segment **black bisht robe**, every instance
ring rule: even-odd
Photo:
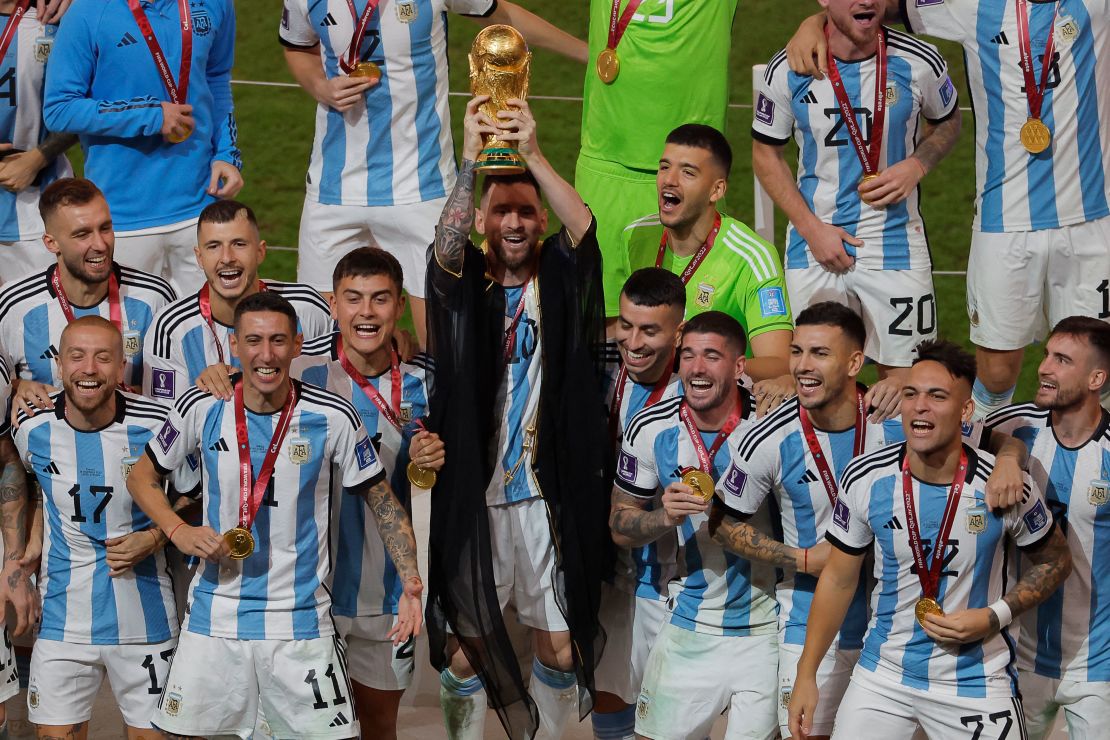
[[[428,254],[427,316],[430,353],[432,357],[430,427],[441,436],[449,453],[432,494],[429,557],[429,596],[427,618],[432,664],[441,671],[446,665],[447,628],[469,639],[460,640],[510,738],[532,738],[538,726],[538,711],[529,696],[500,611],[493,573],[486,489],[496,466],[490,450],[501,420],[495,417],[497,392],[504,373],[505,290],[487,275],[485,253],[468,243],[461,277],[441,268],[431,247]],[[604,391],[604,310],[599,249],[593,223],[576,248],[564,229],[542,244],[538,268],[542,374],[534,468],[550,517],[557,562],[556,591],[573,640],[582,718],[592,708],[593,674],[605,640],[597,618],[602,580],[611,575],[613,549],[608,524],[611,471]]]

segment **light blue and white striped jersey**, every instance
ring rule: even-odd
[[[191,583],[184,629],[197,634],[241,640],[298,640],[329,636],[336,632],[330,614],[331,599],[327,586],[332,567],[329,530],[332,517],[332,477],[337,474],[341,486],[360,491],[385,479],[384,470],[353,406],[339,396],[314,386],[294,381],[298,395],[288,433],[279,453],[269,488],[250,529],[255,541],[254,553],[242,561],[202,562]],[[221,533],[239,525],[239,465],[233,404],[192,388],[181,397],[156,438],[145,449],[162,472],[182,466],[190,453],[199,451],[203,476],[202,493],[203,524]],[[246,416],[253,474],[259,473],[280,413],[258,414],[247,409]]]
[[[1072,554],[1073,571],[1061,587],[1044,604],[1021,615],[1018,657],[1020,667],[1054,679],[1083,682],[1110,682],[1110,414],[1103,410],[1102,419],[1091,440],[1074,449],[1060,444],[1053,431],[1049,411],[1028,403],[1003,408],[986,419],[987,426],[1020,439],[1029,451],[1029,474],[1044,493],[1045,500],[1066,537]],[[1024,558],[1016,559],[1020,573]]]
[[[536,280],[529,280],[526,285],[504,288],[506,310],[505,325],[507,334],[523,296],[524,308],[515,331],[515,342],[498,391],[496,418],[500,418],[496,443],[497,463],[485,493],[488,505],[514,503],[540,496],[539,484],[532,469],[542,377],[542,354],[538,287]],[[506,484],[506,475],[512,477]]]
[[[906,444],[887,446],[851,461],[841,478],[840,493],[827,534],[828,541],[845,552],[862,556],[874,547],[874,586],[871,599],[871,617],[856,670],[868,670],[898,684],[941,694],[968,697],[1013,697],[1017,690],[1014,641],[1007,628],[981,642],[969,644],[957,651],[934,642],[915,619],[915,604],[923,596],[909,540],[903,496],[901,468]],[[966,478],[946,547],[937,600],[946,613],[989,606],[1007,591],[1006,539],[1022,547],[1037,546],[1053,529],[1053,517],[1040,494],[1026,475],[1024,500],[1000,515],[985,505],[985,486],[994,464],[994,456],[963,445],[969,461]],[[929,563],[948,496],[949,484],[935,485],[913,479],[913,494],[924,553]]]
[[[769,63],[757,93],[752,129],[754,139],[782,146],[793,136],[798,146],[797,186],[810,210],[822,221],[842,228],[866,242],[862,249],[844,246],[862,268],[896,270],[927,267],[931,264],[917,188],[901,203],[876,209],[862,201],[856,189],[865,173],[849,135],[831,82],[793,73],[786,62],[786,51],[780,51]],[[879,170],[883,170],[915,153],[920,117],[937,122],[957,112],[957,96],[944,59],[933,46],[886,27],[887,43],[886,111]],[[866,143],[870,141],[877,70],[875,55],[859,61],[837,61],[837,66]],[[786,269],[806,268],[816,264],[805,240],[791,224],[786,249]]]
[[[58,266],[52,265],[45,270],[4,285],[0,292],[0,345],[7,353],[15,373],[20,378],[61,387],[56,360],[58,354],[61,334],[68,322],[51,284],[51,279]],[[118,282],[125,356],[124,383],[133,388],[141,388],[143,384],[143,346],[155,316],[163,307],[176,299],[172,286],[160,277],[114,263],[114,271]],[[86,307],[71,304],[75,318],[93,314],[110,320],[110,307],[107,295],[98,305]]]
[[[455,167],[448,101],[447,12],[479,16],[487,14],[496,6],[494,0],[383,0],[374,12],[362,42],[360,58],[375,62],[382,70],[381,81],[365,93],[364,102],[342,114],[321,103],[317,106],[315,135],[306,182],[307,197],[323,204],[377,206],[411,204],[443,197],[454,187]],[[306,48],[321,45],[321,63],[328,79],[345,74],[338,63],[348,51],[356,24],[346,0],[285,0],[279,36],[285,46]],[[353,0],[360,16],[368,0]]]
[[[810,548],[822,542],[832,518],[832,505],[802,431],[797,398],[792,398],[749,428],[737,446],[731,448],[731,463],[717,485],[717,494],[730,509],[746,516],[757,514],[769,493],[774,496],[770,515],[781,528],[782,540],[788,547]],[[804,645],[809,611],[817,581],[815,576],[791,571],[785,573],[775,590],[779,606],[779,625],[784,643]],[[838,481],[853,457],[855,428],[839,431],[814,430],[826,460],[831,461],[831,471]],[[860,586],[840,631],[837,644],[842,649],[860,649],[867,622],[866,585],[862,578]],[[904,439],[900,418],[878,423],[867,422],[864,453]]]
[[[426,383],[427,358],[420,354],[407,363],[400,363],[401,397],[400,418],[406,424],[401,431],[382,416],[374,404],[341,366],[337,353],[337,343],[341,335],[337,332],[305,343],[300,356],[294,360],[291,370],[292,377],[326,389],[351,402],[356,409],[388,475],[392,489],[406,509],[410,509],[410,484],[406,471],[409,460],[409,444],[417,428],[411,421],[424,417],[428,410],[428,393]],[[331,583],[333,613],[346,618],[397,613],[397,602],[403,589],[394,564],[384,547],[374,521],[362,497],[350,495],[335,496],[339,504],[333,506],[332,547],[335,557]],[[367,378],[387,402],[391,403],[391,376],[388,372]]]
[[[11,434],[10,407],[12,384],[12,373],[9,359],[4,352],[0,350],[0,411],[4,412],[4,417],[0,422],[0,437]],[[0,542],[0,551],[2,551],[2,542]]]
[[[1021,67],[1015,2],[1008,0],[920,0],[902,3],[904,19],[910,30],[962,43],[972,104],[975,113],[977,204],[974,228],[986,232],[1013,232],[1054,228],[1110,216],[1110,96],[1105,93],[1110,87],[1110,0],[1066,0],[1028,3],[1034,74],[1039,83],[1049,27],[1056,11],[1054,60],[1043,101],[1042,118],[1053,134],[1051,146],[1039,155],[1032,155],[1020,144],[1019,131],[1029,116],[1024,77]]]
[[[216,338],[200,312],[199,292],[177,300],[161,309],[154,318],[150,341],[146,343],[144,354],[144,395],[171,404],[193,385],[203,370],[221,361]],[[307,285],[266,280],[264,286],[290,301],[297,313],[299,330],[306,341],[330,334],[333,326],[328,303],[316,290]],[[213,325],[226,363],[236,368],[240,367],[238,359],[231,354],[229,337],[235,329],[213,319]]]
[[[29,7],[20,21],[6,54],[0,61],[0,142],[11,143],[15,149],[29,151],[36,148],[46,137],[48,132],[42,118],[42,107],[45,69],[57,28],[54,24],[44,25],[38,21],[36,7]],[[41,171],[29,187],[17,194],[0,188],[0,243],[39,239],[44,229],[37,207],[41,189],[60,177],[71,176],[72,170],[65,156],[61,154]],[[9,22],[10,14],[0,13],[0,30]]]
[[[126,487],[127,476],[145,448],[167,419],[170,409],[139,396],[116,391],[116,416],[108,426],[95,431],[79,431],[68,424],[64,391],[51,395],[55,408],[38,411],[29,417],[21,411],[14,441],[28,471],[34,474],[42,491],[44,506],[43,548],[39,579],[43,607],[39,638],[76,643],[103,645],[164,642],[178,635],[177,609],[164,553],[161,549],[121,576],[110,577],[105,541],[154,527],[151,521],[133,500]],[[199,484],[198,472],[186,464],[172,476],[174,484],[181,491],[194,491]]]
[[[671,623],[683,629],[709,634],[738,636],[775,633],[776,629],[775,570],[772,566],[752,562],[726,551],[711,538],[708,529],[708,513],[687,518],[677,529],[680,550],[677,578],[670,583]],[[670,484],[681,480],[681,470],[698,466],[697,453],[679,414],[682,398],[676,397],[643,410],[634,417],[624,438],[617,465],[616,486],[630,495],[653,500]],[[728,448],[737,444],[744,430],[755,420],[755,404],[750,393],[741,387],[742,420],[714,457],[712,475],[717,480],[729,464]],[[770,517],[763,515],[752,520],[764,533],[771,534]],[[707,450],[716,438],[717,432],[700,432]]]

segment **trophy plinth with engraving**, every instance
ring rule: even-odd
[[[514,98],[524,100],[528,95],[531,54],[523,37],[516,29],[506,25],[492,25],[482,30],[476,37],[468,56],[470,72],[471,90],[474,95],[488,95],[489,99],[480,106],[480,111],[497,123],[497,112],[511,109],[507,101]],[[477,158],[476,170],[501,174],[519,174],[527,169],[522,156],[513,145],[494,136],[487,136],[484,148]]]

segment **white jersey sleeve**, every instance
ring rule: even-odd
[[[870,459],[873,455],[865,455],[849,464],[841,478],[838,495],[826,537],[833,545],[847,552],[858,554],[870,547],[874,539],[874,534],[868,521],[867,513],[871,495],[870,479],[865,475]]]
[[[646,409],[632,419],[627,434],[622,442],[621,449],[618,457],[615,486],[630,495],[645,499],[653,499],[661,485],[655,461],[656,456],[652,446],[654,435],[637,433],[643,429],[642,424],[637,424],[638,418],[652,409]]]
[[[308,0],[284,0],[282,15],[279,31],[279,37],[283,44],[307,48],[315,46],[319,43],[319,38],[309,17]]]
[[[904,25],[913,33],[924,34],[951,41],[962,42],[969,32],[974,32],[974,21],[978,8],[978,0],[904,0],[901,5]]]
[[[1019,548],[1028,548],[1034,546],[1051,533],[1054,523],[1053,517],[1039,489],[1033,482],[1028,473],[1023,473],[1025,494],[1021,502],[1007,510],[1004,516],[1007,532]]]
[[[780,51],[768,64],[757,91],[753,115],[752,131],[755,138],[766,143],[787,144],[793,133],[795,119],[792,108],[789,81],[790,68],[786,61],[785,51]]]
[[[170,473],[190,464],[189,456],[196,450],[200,442],[198,417],[213,400],[212,396],[194,388],[185,393],[179,400],[153,439],[148,442],[146,449],[156,467],[163,473]]]
[[[486,17],[496,9],[496,0],[445,0],[445,6],[447,10],[461,15]]]
[[[920,86],[921,96],[921,113],[928,121],[939,121],[945,119],[955,111],[958,105],[958,96],[954,85],[951,79],[946,60],[938,53],[935,58],[940,60],[940,70],[934,74],[933,70],[926,65],[916,82]]]
[[[776,444],[758,444],[757,440],[766,436],[758,433],[765,424],[758,423],[748,429],[735,450],[731,450],[731,463],[718,483],[717,493],[728,508],[744,515],[755,514],[765,499],[779,482],[781,471],[781,459]]]
[[[342,485],[349,490],[356,490],[364,487],[369,483],[373,484],[385,478],[385,471],[380,459],[362,423],[339,424],[335,437],[329,436],[329,442],[332,446],[331,455],[332,462],[342,473]],[[357,413],[352,406],[351,410],[354,420],[358,419]]]

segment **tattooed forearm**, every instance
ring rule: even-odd
[[[931,171],[952,149],[959,138],[962,120],[961,113],[957,110],[947,119],[937,124],[929,124],[913,155],[925,166],[926,171]]]
[[[378,531],[402,581],[414,577],[419,578],[415,536],[409,516],[393,493],[387,481],[383,480],[368,489],[365,498],[376,520]]]
[[[1070,573],[1072,568],[1072,561],[1067,543],[1059,528],[1055,528],[1043,545],[1023,553],[1033,566],[1024,571],[1021,578],[1003,598],[1006,602],[1015,618],[1022,613],[1041,604],[1061,585]]]
[[[727,550],[740,555],[749,560],[767,563],[781,568],[794,569],[797,564],[796,549],[788,546],[760,532],[749,524],[726,515],[713,536],[714,540]]]
[[[461,274],[463,267],[465,248],[469,240],[474,218],[475,161],[464,159],[454,188],[446,204],[437,227],[435,241],[435,255],[441,267],[455,274]]]
[[[25,551],[27,536],[27,476],[15,452],[15,460],[11,459],[12,455],[8,454],[9,450],[5,449],[5,454],[1,455],[4,466],[0,476],[0,530],[3,540],[6,560],[16,560],[22,557]],[[5,448],[12,443],[5,442]]]
[[[617,544],[628,547],[639,547],[651,543],[667,532],[674,529],[674,525],[667,521],[664,509],[647,510],[650,501],[632,496],[614,489],[612,496],[612,508],[610,518],[610,527]]]
[[[66,151],[72,146],[77,143],[78,139],[76,135],[61,133],[51,133],[37,148],[44,158],[49,162]]]

